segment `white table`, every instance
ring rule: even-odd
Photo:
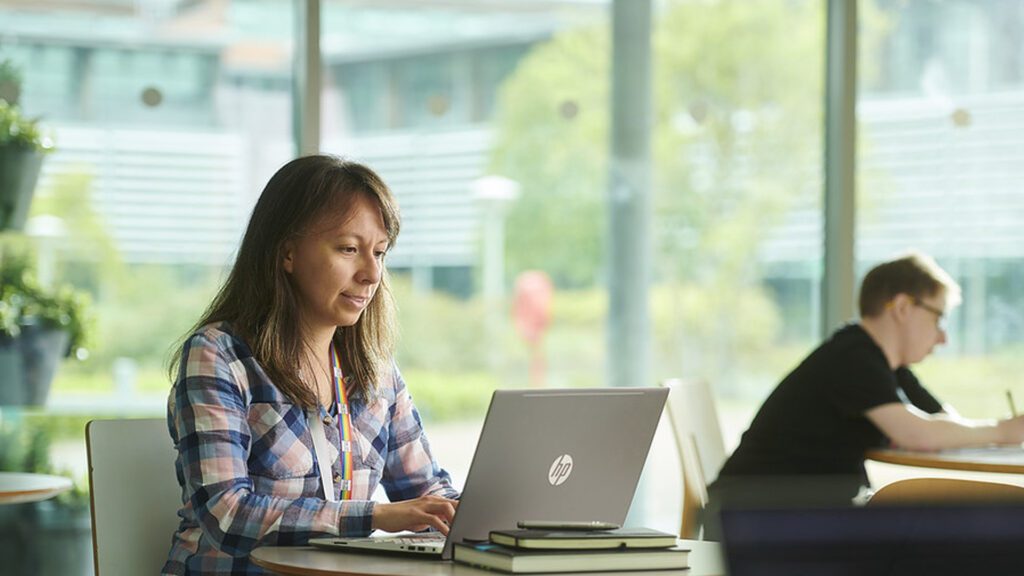
[[[41,501],[45,500],[71,489],[72,483],[70,479],[64,477],[33,473],[9,472],[0,472],[0,504],[10,504]]]
[[[449,561],[429,560],[401,557],[331,551],[308,547],[284,547],[271,546],[258,548],[250,555],[254,563],[275,573],[288,576],[494,576],[495,572],[478,569]],[[725,572],[720,543],[686,540],[679,540],[680,546],[692,549],[689,559],[691,568],[687,571],[662,571],[618,572],[620,576],[723,576]],[[609,576],[610,573],[599,573],[599,576]]]
[[[874,461],[900,465],[965,471],[1019,474],[1024,474],[1024,448],[1018,444],[1014,446],[997,446],[944,450],[933,452],[923,452],[893,449],[883,449],[869,450],[866,454],[866,458]]]

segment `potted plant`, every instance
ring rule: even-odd
[[[21,75],[9,60],[0,61],[0,230],[23,230],[44,156],[53,147],[49,138],[44,137],[38,127],[38,120],[25,117],[16,103],[21,91]]]
[[[41,576],[83,576],[92,574],[91,525],[89,509],[89,492],[84,478],[77,478],[68,470],[55,468],[50,457],[51,440],[56,437],[48,423],[53,420],[24,417],[0,423],[0,471],[31,472],[72,477],[73,485],[71,490],[45,501],[0,506],[0,557],[5,562],[0,574],[33,574]],[[37,419],[41,424],[29,424]]]
[[[61,359],[68,356],[84,357],[83,347],[86,335],[86,319],[87,295],[66,285],[49,291],[39,284],[33,272],[32,258],[25,239],[10,236],[0,239],[0,405],[41,405],[45,403],[55,371]]]

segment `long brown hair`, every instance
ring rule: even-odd
[[[378,204],[391,250],[399,233],[400,219],[397,203],[388,187],[376,173],[365,165],[328,155],[315,155],[295,159],[278,170],[265,187],[254,209],[230,274],[214,299],[189,334],[210,323],[228,322],[234,332],[249,345],[255,358],[278,388],[294,403],[306,407],[317,406],[316,392],[299,378],[299,369],[305,361],[305,344],[301,335],[297,294],[283,266],[285,244],[325,219],[346,218],[352,209],[356,194],[364,194]],[[374,395],[379,382],[391,374],[395,337],[395,308],[386,270],[382,270],[381,281],[374,297],[354,326],[336,328],[334,341],[339,350],[350,396],[367,398]],[[183,358],[180,347],[172,358],[170,369],[172,380]]]

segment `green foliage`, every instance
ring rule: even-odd
[[[6,424],[0,427],[0,471],[38,472],[47,465],[49,438],[43,431],[35,431],[31,433],[23,427],[16,427]]]
[[[820,140],[824,40],[821,2],[730,1],[710,3],[674,2],[660,20],[655,36],[655,207],[662,233],[657,239],[659,250],[673,255],[659,263],[662,276],[724,287],[753,285],[757,278],[752,256],[758,244],[774,224],[778,224],[796,197],[808,188],[807,170],[817,162]]]
[[[42,134],[38,126],[38,119],[29,119],[23,116],[18,106],[10,104],[4,99],[0,98],[0,146],[10,146],[43,152],[50,152],[53,147],[52,141]]]
[[[1018,344],[982,355],[945,355],[940,348],[936,354],[913,367],[914,372],[929,389],[943,402],[950,404],[962,415],[969,418],[1005,418],[1010,416],[1005,390],[1011,390],[1016,401],[1018,410],[1024,409],[1024,389],[1019,376],[1024,366],[1024,347]]]
[[[54,392],[76,394],[74,395],[93,394],[101,395],[110,393],[114,383],[111,374],[111,363],[96,361],[97,356],[106,359],[111,355],[105,351],[99,354],[90,353],[89,361],[63,366],[55,379],[53,386]],[[160,393],[167,394],[170,384],[166,366],[162,363],[164,359],[161,355],[151,355],[145,357],[134,359],[142,365],[137,366],[135,386],[134,390],[142,394]]]
[[[463,300],[438,292],[417,292],[407,277],[395,277],[392,282],[392,290],[398,305],[398,324],[400,331],[398,350],[399,365],[404,369],[409,368],[437,370],[442,373],[461,372],[477,372],[488,368],[488,341],[485,336],[487,312],[480,300]]]
[[[100,392],[109,390],[111,366],[118,357],[132,358],[139,366],[140,389],[167,389],[167,374],[161,369],[171,348],[196,319],[211,299],[220,279],[222,268],[210,266],[125,265],[104,221],[92,207],[91,194],[94,180],[85,166],[56,176],[47,187],[37,193],[32,206],[32,216],[46,215],[59,218],[66,228],[66,236],[60,247],[61,260],[57,272],[61,278],[87,288],[95,295],[94,301],[96,346],[91,349],[89,362],[62,372],[57,377],[55,388],[60,390],[87,389]]]
[[[796,194],[806,188],[806,169],[814,163],[819,146],[823,39],[823,16],[819,2],[729,1],[716,2],[669,2],[657,18],[653,49],[655,112],[653,127],[657,248],[674,256],[659,262],[659,274],[672,279],[752,277],[749,253],[773,222],[778,222]],[[512,205],[509,220],[509,264],[513,273],[531,268],[545,269],[563,287],[591,286],[600,280],[604,254],[610,113],[608,92],[611,48],[606,27],[571,30],[534,49],[502,88],[491,170],[521,182],[522,198]],[[565,115],[566,103],[572,103],[577,113]]]
[[[125,268],[123,273],[116,276],[116,282],[106,281],[105,286],[107,291],[97,305],[97,313],[100,318],[97,334],[106,344],[96,350],[96,363],[101,366],[110,366],[118,356],[132,358],[143,368],[151,368],[163,365],[178,342],[192,326],[212,299],[221,279],[221,269],[216,267],[194,266],[135,265]],[[170,384],[164,376],[165,388]]]
[[[64,367],[54,381],[54,391],[71,393],[110,393],[113,385],[112,370],[119,358],[129,358],[135,365],[135,390],[144,394],[168,392],[171,384],[167,371],[169,357],[212,298],[222,273],[219,268],[200,266],[195,267],[144,265],[126,266],[123,272],[110,272],[117,276],[104,275],[99,280],[103,288],[93,307],[96,315],[95,332],[98,344],[90,349],[89,362]]]
[[[490,169],[494,173],[511,177],[521,185],[522,196],[510,206],[508,217],[507,257],[509,269],[513,274],[530,269],[544,269],[560,287],[592,286],[596,281],[603,261],[603,239],[606,216],[604,201],[607,174],[608,114],[607,72],[605,62],[610,45],[607,31],[603,27],[559,34],[551,42],[534,47],[501,89],[496,121],[497,133]]]
[[[58,218],[64,227],[67,241],[61,245],[61,253],[65,268],[60,271],[64,276],[72,276],[73,262],[85,262],[98,273],[115,277],[124,270],[120,256],[103,220],[93,207],[92,202],[93,177],[88,167],[75,167],[69,171],[55,174],[47,186],[41,186],[32,200],[30,216],[52,216]],[[75,278],[77,284],[96,284],[95,280],[88,278]]]
[[[86,424],[90,421],[98,418],[123,417],[152,417],[152,414],[137,415],[128,413],[112,415],[108,414],[101,415],[80,413],[55,415],[44,408],[21,410],[22,426],[25,431],[31,434],[43,435],[48,443],[78,440],[84,441]]]
[[[715,287],[687,283],[683,284],[658,286],[652,292],[652,317],[656,365],[662,378],[681,374],[716,381],[731,380],[740,372],[758,372],[762,361],[762,352],[769,350],[766,345],[778,331],[781,320],[775,305],[769,296],[757,287],[743,291],[720,290]],[[728,311],[727,318],[708,313],[709,309]],[[677,329],[680,324],[686,327],[685,331]]]
[[[23,78],[20,69],[9,59],[0,60],[0,147],[10,146],[43,152],[49,152],[53,147],[50,139],[42,134],[38,126],[38,119],[29,119],[24,116],[17,105]]]
[[[26,118],[17,106],[17,99],[22,89],[22,72],[8,59],[2,59],[0,63],[0,147],[8,146],[17,148],[42,152],[48,152],[53,149],[53,142],[40,131],[38,118]]]
[[[0,100],[4,100],[11,105],[16,105],[20,97],[22,81],[23,80],[20,69],[9,59],[0,60]]]
[[[86,343],[87,333],[91,320],[87,313],[89,297],[67,285],[51,290],[41,287],[35,276],[33,258],[24,238],[16,235],[1,235],[0,240],[0,337],[17,337],[24,326],[35,325],[65,330],[69,333],[69,353],[79,351]]]
[[[492,373],[482,372],[465,373],[430,370],[404,370],[402,374],[417,407],[424,419],[431,422],[448,421],[482,417],[486,412],[493,390],[499,387],[497,380]]]
[[[713,381],[727,387],[742,373],[764,374],[778,348],[769,344],[781,321],[775,306],[767,294],[756,288],[741,292],[719,290],[690,283],[666,284],[654,286],[651,292],[650,311],[652,322],[652,376],[656,380],[683,375]],[[608,295],[604,290],[596,289],[555,292],[552,325],[545,339],[548,362],[548,385],[563,387],[605,385]],[[718,310],[730,310],[728,319],[713,313]],[[732,321],[733,317],[748,321]]]
[[[67,470],[58,468],[53,465],[50,456],[50,448],[54,436],[51,430],[44,427],[37,427],[26,425],[14,425],[4,422],[0,427],[0,471],[25,472],[65,476],[72,476]],[[78,510],[89,507],[89,493],[86,480],[82,478],[73,479],[72,489],[57,496],[55,500],[57,504]],[[84,429],[84,424],[78,431],[80,435]],[[47,420],[55,420],[51,417]]]
[[[823,3],[812,0],[723,0],[715,2],[669,1],[662,5],[655,23],[652,62],[654,101],[652,131],[655,279],[659,286],[652,309],[656,332],[657,375],[730,375],[740,358],[756,359],[767,351],[781,324],[774,304],[763,291],[756,256],[759,245],[800,198],[819,198],[808,170],[820,161],[824,41]],[[549,273],[560,289],[571,289],[577,297],[604,281],[610,136],[609,132],[611,47],[607,27],[572,29],[533,49],[501,89],[491,170],[520,182],[522,196],[510,207],[507,245],[510,274],[536,267]],[[604,348],[603,326],[597,321],[573,338],[553,332],[550,345],[580,362],[588,347]],[[577,377],[557,375],[556,381],[571,384]],[[603,314],[603,305],[595,305],[589,312]],[[603,366],[600,358],[589,365]]]

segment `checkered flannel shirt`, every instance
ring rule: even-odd
[[[349,399],[353,433],[352,499],[327,502],[323,493],[305,409],[291,403],[270,380],[245,344],[225,322],[201,328],[184,343],[181,367],[168,401],[168,427],[178,451],[176,471],[182,494],[181,520],[162,574],[238,575],[265,574],[247,556],[258,545],[305,545],[310,537],[366,535],[370,532],[374,503],[370,498],[380,483],[392,502],[430,494],[458,498],[447,472],[439,468],[433,457],[417,411],[397,367],[372,399]],[[325,426],[334,476],[341,473],[338,426]],[[331,416],[321,406],[317,418]],[[335,483],[335,499],[340,498],[340,483]]]

